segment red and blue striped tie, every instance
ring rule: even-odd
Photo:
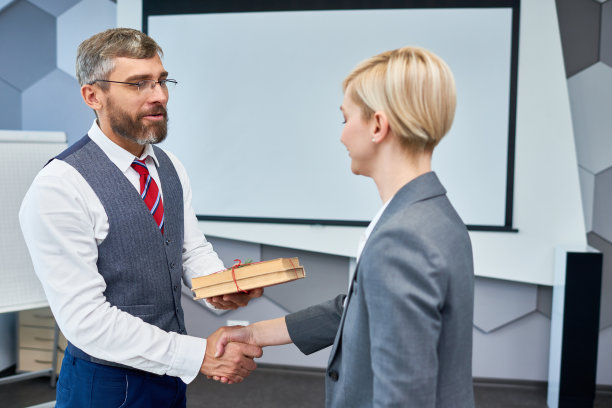
[[[150,175],[144,160],[135,159],[131,165],[140,175],[140,194],[151,213],[156,223],[163,234],[164,230],[164,212],[161,193],[154,179]]]

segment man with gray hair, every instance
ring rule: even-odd
[[[79,46],[77,60],[77,76],[84,102],[95,111],[96,119],[85,136],[48,163],[36,177],[25,197],[20,212],[21,227],[37,273],[59,326],[69,342],[57,386],[57,407],[129,406],[134,407],[186,407],[185,388],[200,372],[208,376],[222,376],[239,383],[256,367],[253,358],[262,355],[258,346],[234,343],[223,357],[215,358],[216,333],[205,339],[187,336],[181,302],[181,280],[190,287],[191,278],[225,269],[223,264],[199,229],[191,203],[191,188],[184,168],[175,156],[153,145],[165,139],[167,132],[167,106],[169,90],[177,82],[169,77],[161,62],[162,50],[154,40],[137,30],[117,28],[94,35]],[[245,294],[236,294],[208,300],[217,308],[234,309],[261,295],[264,290],[258,289]]]

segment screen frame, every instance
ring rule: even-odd
[[[514,182],[516,126],[520,11],[520,0],[489,0],[485,1],[465,0],[387,0],[379,1],[367,0],[353,1],[329,0],[324,2],[320,0],[296,1],[263,0],[256,2],[241,0],[224,1],[220,0],[201,2],[186,0],[178,0],[171,2],[160,0],[143,0],[142,26],[143,32],[148,33],[148,19],[152,16],[187,14],[258,12],[285,11],[342,10],[434,8],[512,8],[510,74],[507,150],[506,194],[504,224],[499,226],[467,224],[467,228],[471,231],[518,232],[513,226]],[[365,221],[255,217],[220,216],[204,214],[196,214],[199,221],[244,222],[282,224],[350,226],[364,227],[370,223]]]

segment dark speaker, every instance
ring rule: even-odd
[[[602,253],[578,252],[566,252],[566,271],[564,293],[563,322],[560,363],[559,390],[559,408],[593,407],[595,398],[599,329],[602,268],[603,257]]]

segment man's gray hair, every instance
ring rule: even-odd
[[[152,38],[140,31],[128,28],[114,28],[99,33],[82,42],[78,48],[76,64],[76,76],[80,85],[91,84],[96,80],[107,79],[114,68],[114,59],[118,57],[124,57],[138,59],[148,59],[156,55],[163,56],[163,52],[161,48]],[[101,88],[106,89],[108,83],[100,83]]]

